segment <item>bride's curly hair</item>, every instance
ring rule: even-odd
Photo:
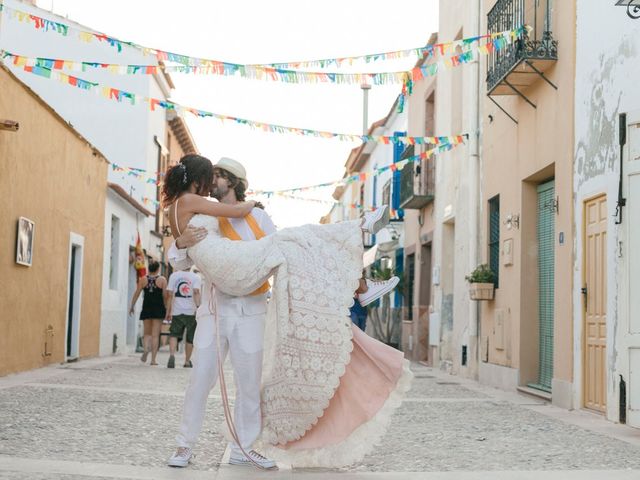
[[[173,203],[179,197],[181,193],[189,189],[190,185],[195,183],[197,195],[208,195],[213,181],[213,166],[210,160],[205,157],[194,154],[190,154],[181,158],[178,164],[171,167],[166,171],[162,188],[162,202],[165,207]]]

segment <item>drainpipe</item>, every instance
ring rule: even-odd
[[[479,144],[480,114],[480,60],[478,56],[475,61],[469,66],[472,79],[469,96],[471,111],[469,116],[470,120],[468,128],[469,138],[469,258],[468,271],[472,271],[478,264],[479,220],[480,203],[479,199],[480,191],[480,148]],[[470,301],[468,311],[469,319],[469,337],[475,337],[476,359],[480,360],[479,316],[478,312],[479,308],[478,302]],[[481,14],[482,0],[478,0],[471,12],[471,25],[476,27],[476,33],[470,34],[473,36],[480,35],[481,23]]]

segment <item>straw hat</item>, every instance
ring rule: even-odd
[[[248,182],[245,169],[243,165],[237,161],[227,157],[221,157],[218,162],[213,167],[225,170],[231,173],[241,180],[245,186],[245,188],[248,188]]]

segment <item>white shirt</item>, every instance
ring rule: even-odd
[[[197,307],[194,298],[194,291],[199,291],[201,288],[201,280],[198,275],[190,271],[176,271],[169,277],[167,289],[174,293],[171,312],[173,316],[182,315],[195,315]]]
[[[205,276],[202,289],[201,304],[196,313],[198,324],[194,341],[194,345],[203,348],[207,346],[214,340],[214,321],[210,306],[211,291],[215,292],[218,311],[220,317],[238,317],[244,315],[253,315],[266,314],[267,304],[267,294],[241,297],[234,297],[215,290]],[[188,269],[194,264],[187,255],[187,249],[177,249],[174,241],[168,252],[168,259],[173,267],[182,270]],[[251,213],[261,229],[268,236],[277,230],[270,217],[263,209],[254,208]],[[242,240],[256,240],[252,230],[243,218],[229,218],[231,224]]]

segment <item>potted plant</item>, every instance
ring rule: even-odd
[[[477,267],[467,276],[465,278],[470,284],[470,298],[473,300],[493,300],[494,296],[495,280],[495,274],[486,263]]]

